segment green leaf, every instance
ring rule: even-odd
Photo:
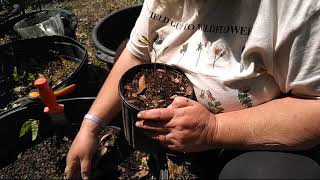
[[[18,81],[19,80],[17,67],[15,66],[13,69],[13,74],[12,74],[14,81]]]
[[[18,160],[22,158],[22,153],[19,153],[17,157]]]
[[[32,141],[33,141],[37,138],[39,127],[39,121],[37,120],[33,120],[31,123],[32,128],[31,126],[32,134]]]
[[[26,134],[31,130],[31,121],[26,121],[22,126],[20,130],[20,134],[19,137],[22,137]]]
[[[29,73],[28,72],[28,76],[27,80],[31,81],[35,81],[36,79],[34,75],[35,74]]]
[[[22,128],[21,128],[19,137],[22,137],[30,131],[31,131],[32,135],[32,141],[33,141],[37,138],[39,127],[39,120],[29,119],[31,120],[26,121],[22,126]]]

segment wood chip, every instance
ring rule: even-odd
[[[172,82],[176,83],[180,83],[180,80],[177,78],[176,78],[172,80],[174,81]]]
[[[191,96],[193,94],[193,90],[192,86],[188,85],[186,89],[185,97],[186,96]]]

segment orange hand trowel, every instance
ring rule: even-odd
[[[49,86],[48,81],[47,79],[43,78],[39,78],[34,82],[34,86],[38,89],[41,99],[43,102],[47,107],[44,108],[44,112],[48,114],[51,118],[54,123],[61,124],[65,124],[66,118],[65,120],[64,109],[64,105],[62,104],[58,104],[57,101],[56,96],[51,87]]]

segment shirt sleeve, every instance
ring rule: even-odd
[[[319,41],[320,33],[320,12],[318,11],[301,25],[301,27],[291,35],[275,54],[273,69],[274,69],[274,77],[283,93],[289,93],[295,96],[303,98],[320,99],[320,39]]]
[[[152,30],[151,26],[152,26],[151,22],[149,18],[151,13],[151,9],[153,5],[152,1],[148,0],[145,0],[142,9],[138,18],[131,32],[129,41],[128,42],[126,48],[127,46],[128,51],[138,58],[146,61],[150,61],[150,57],[149,53],[150,49],[149,46],[143,43],[139,42],[139,38],[144,37],[150,42],[153,43],[151,42],[152,36]]]

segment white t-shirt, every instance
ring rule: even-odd
[[[141,13],[131,34],[127,47],[132,54],[147,61],[160,62],[176,66],[182,69],[193,84],[197,100],[214,113],[218,113],[232,111],[250,107],[269,101],[287,93],[301,97],[320,98],[320,0],[294,0],[290,1],[282,0],[263,0],[259,1],[247,0],[169,0],[167,5],[159,4],[157,0],[145,0]],[[150,42],[150,46],[141,42],[141,37],[145,37]]]

